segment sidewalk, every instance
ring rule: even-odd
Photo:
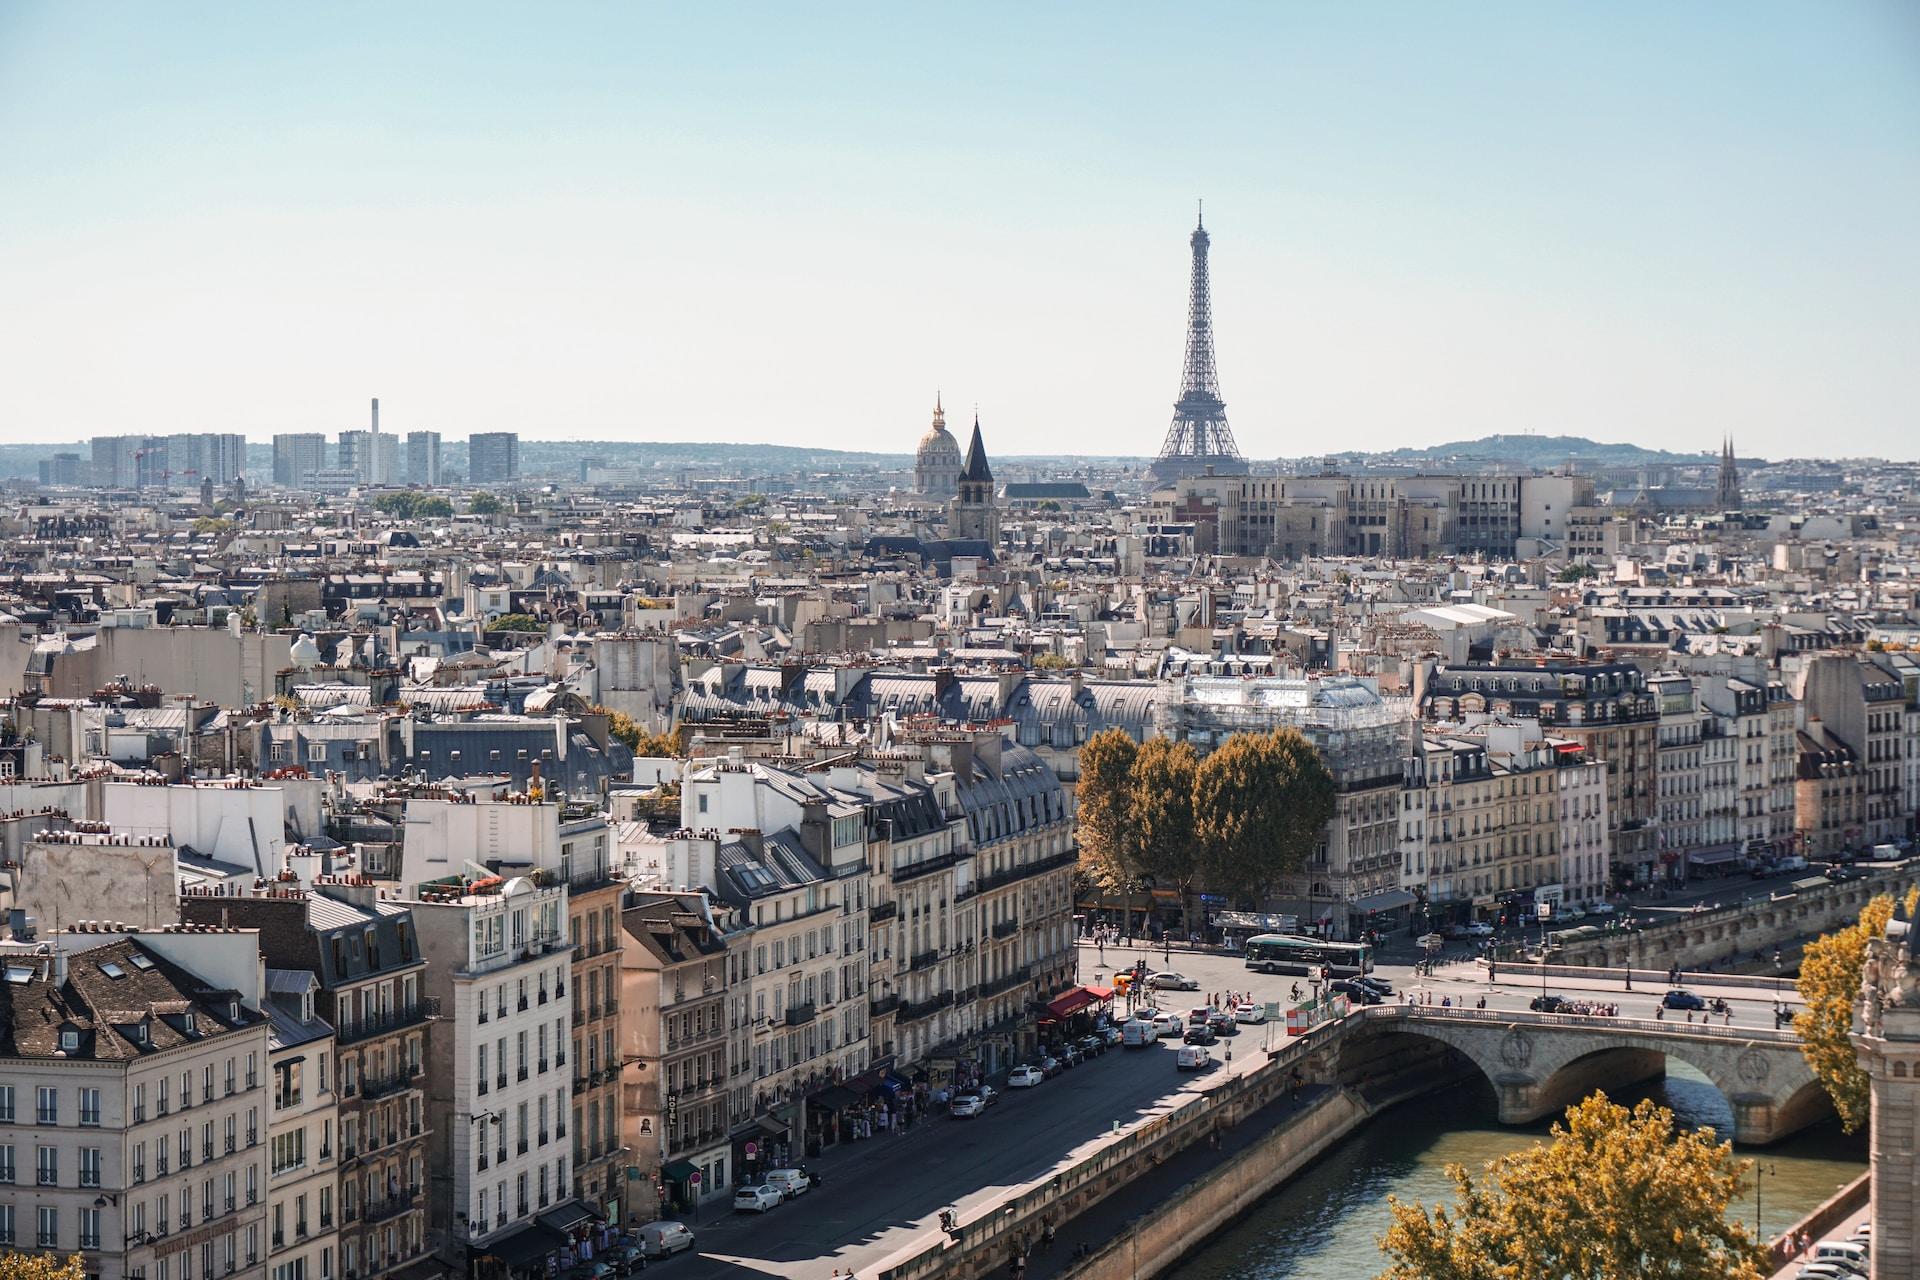
[[[1203,1140],[1161,1161],[1157,1166],[1127,1184],[1125,1191],[1109,1196],[1072,1219],[1057,1223],[1057,1237],[1050,1250],[1036,1238],[1029,1241],[1026,1280],[1046,1280],[1069,1269],[1083,1243],[1096,1250],[1126,1230],[1133,1222],[1226,1159],[1260,1142],[1320,1097],[1332,1092],[1332,1085],[1304,1086],[1299,1103],[1280,1098],[1222,1133],[1219,1148]],[[988,1274],[1006,1274],[1011,1251]]]

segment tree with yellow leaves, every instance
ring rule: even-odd
[[[1711,1129],[1675,1133],[1672,1112],[1645,1099],[1629,1111],[1598,1093],[1568,1109],[1564,1124],[1554,1125],[1549,1141],[1489,1162],[1479,1182],[1460,1164],[1447,1168],[1456,1188],[1455,1205],[1431,1210],[1390,1197],[1392,1224],[1380,1243],[1393,1262],[1377,1280],[1639,1280],[1654,1277],[1762,1280],[1766,1251],[1738,1224],[1727,1221],[1726,1208],[1744,1192],[1750,1162],[1733,1157],[1731,1143],[1719,1142]]]
[[[77,1253],[62,1260],[51,1254],[0,1251],[0,1280],[83,1280],[85,1269],[83,1257]]]
[[[1867,942],[1884,934],[1893,910],[1892,898],[1880,894],[1868,902],[1856,923],[1812,941],[1805,949],[1796,986],[1806,1007],[1794,1016],[1794,1028],[1801,1038],[1802,1053],[1831,1099],[1846,1132],[1855,1132],[1868,1118],[1870,1107],[1869,1078],[1860,1066],[1850,1038],[1856,1006],[1860,999]],[[1914,894],[1906,901],[1910,917],[1914,907]]]

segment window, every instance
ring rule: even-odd
[[[48,1086],[42,1086],[37,1088],[37,1120],[42,1125],[58,1125],[58,1092],[56,1088]]]
[[[45,1186],[58,1185],[58,1148],[42,1145],[36,1147],[37,1184]]]
[[[13,1144],[0,1144],[0,1184],[12,1184],[16,1181],[15,1158],[15,1150]]]
[[[0,1123],[13,1123],[15,1119],[14,1087],[10,1085],[0,1086]]]
[[[277,1135],[272,1138],[272,1170],[275,1175],[303,1166],[305,1162],[305,1128],[300,1128],[288,1133]]]
[[[37,1245],[42,1248],[53,1248],[58,1246],[58,1209],[50,1206],[40,1206],[37,1211]]]
[[[98,1147],[82,1147],[79,1152],[80,1170],[80,1187],[99,1187],[101,1183],[102,1151]]]
[[[15,1232],[14,1206],[10,1203],[0,1204],[0,1245],[6,1245],[10,1246],[16,1243]]]
[[[157,1085],[156,1106],[155,1116],[166,1116],[169,1112],[169,1079],[164,1075],[159,1078]]]
[[[79,1248],[84,1249],[98,1249],[101,1243],[100,1238],[101,1210],[90,1207],[83,1207],[80,1211]]]

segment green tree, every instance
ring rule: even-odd
[[[191,530],[195,535],[203,536],[223,534],[231,531],[235,527],[231,520],[207,516],[197,517],[192,523]]]
[[[1195,835],[1194,795],[1199,759],[1192,745],[1157,736],[1139,747],[1129,774],[1127,861],[1161,885],[1174,887],[1180,894],[1183,932],[1191,932],[1188,895],[1200,871]]]
[[[499,497],[489,492],[481,492],[473,496],[468,503],[468,510],[471,514],[489,516],[500,513],[503,509],[503,505]]]
[[[1077,832],[1081,869],[1102,888],[1110,892],[1128,892],[1138,871],[1131,858],[1131,772],[1139,747],[1125,731],[1114,727],[1092,735],[1080,751],[1076,801]]]
[[[1034,669],[1046,671],[1070,669],[1077,665],[1071,660],[1063,655],[1051,653],[1044,653],[1034,658],[1032,665]]]
[[[1296,729],[1282,728],[1264,734],[1237,734],[1199,763],[1194,786],[1194,825],[1200,871],[1209,884],[1237,902],[1258,902],[1266,897],[1276,879],[1303,867],[1335,810],[1335,783],[1319,753]]]
[[[596,706],[593,711],[609,716],[609,735],[632,750],[636,757],[678,757],[686,755],[684,729],[675,729],[663,734],[652,734],[627,714]]]
[[[1564,1124],[1556,1123],[1548,1141],[1489,1162],[1479,1182],[1457,1163],[1447,1168],[1456,1190],[1454,1206],[1427,1209],[1390,1198],[1392,1224],[1379,1243],[1392,1262],[1377,1280],[1640,1280],[1644,1278],[1761,1280],[1766,1252],[1741,1225],[1726,1220],[1727,1206],[1744,1193],[1750,1162],[1734,1158],[1730,1143],[1718,1142],[1712,1129],[1675,1133],[1672,1112],[1644,1099],[1629,1112],[1597,1093],[1567,1111]]]
[[[50,1254],[8,1251],[0,1252],[0,1280],[84,1280],[85,1266],[82,1254],[73,1254],[62,1260]]]
[[[522,613],[509,613],[494,619],[488,623],[488,630],[516,631],[521,632],[545,632],[546,624],[530,615]]]
[[[1868,1076],[1859,1065],[1850,1037],[1861,988],[1868,941],[1883,934],[1894,909],[1891,897],[1880,894],[1869,901],[1854,924],[1814,940],[1805,948],[1796,985],[1806,1007],[1794,1016],[1794,1028],[1800,1037],[1803,1055],[1831,1099],[1846,1132],[1854,1132],[1867,1120],[1870,1107]]]

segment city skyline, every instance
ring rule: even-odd
[[[445,9],[292,14],[14,7],[0,24],[0,277],[11,281],[0,439],[62,441],[131,432],[337,433],[362,426],[367,395],[381,395],[393,433],[518,431],[524,439],[694,440],[911,450],[939,386],[956,407],[976,400],[994,452],[1153,456],[1178,389],[1193,199],[1206,197],[1221,382],[1242,451],[1252,460],[1533,432],[1709,453],[1731,432],[1744,455],[1915,455],[1907,356],[1915,337],[1920,18],[1893,4],[1561,13],[1225,9],[1205,32],[1142,12],[1102,29],[1080,11],[987,17],[710,15],[574,7],[538,18]]]

